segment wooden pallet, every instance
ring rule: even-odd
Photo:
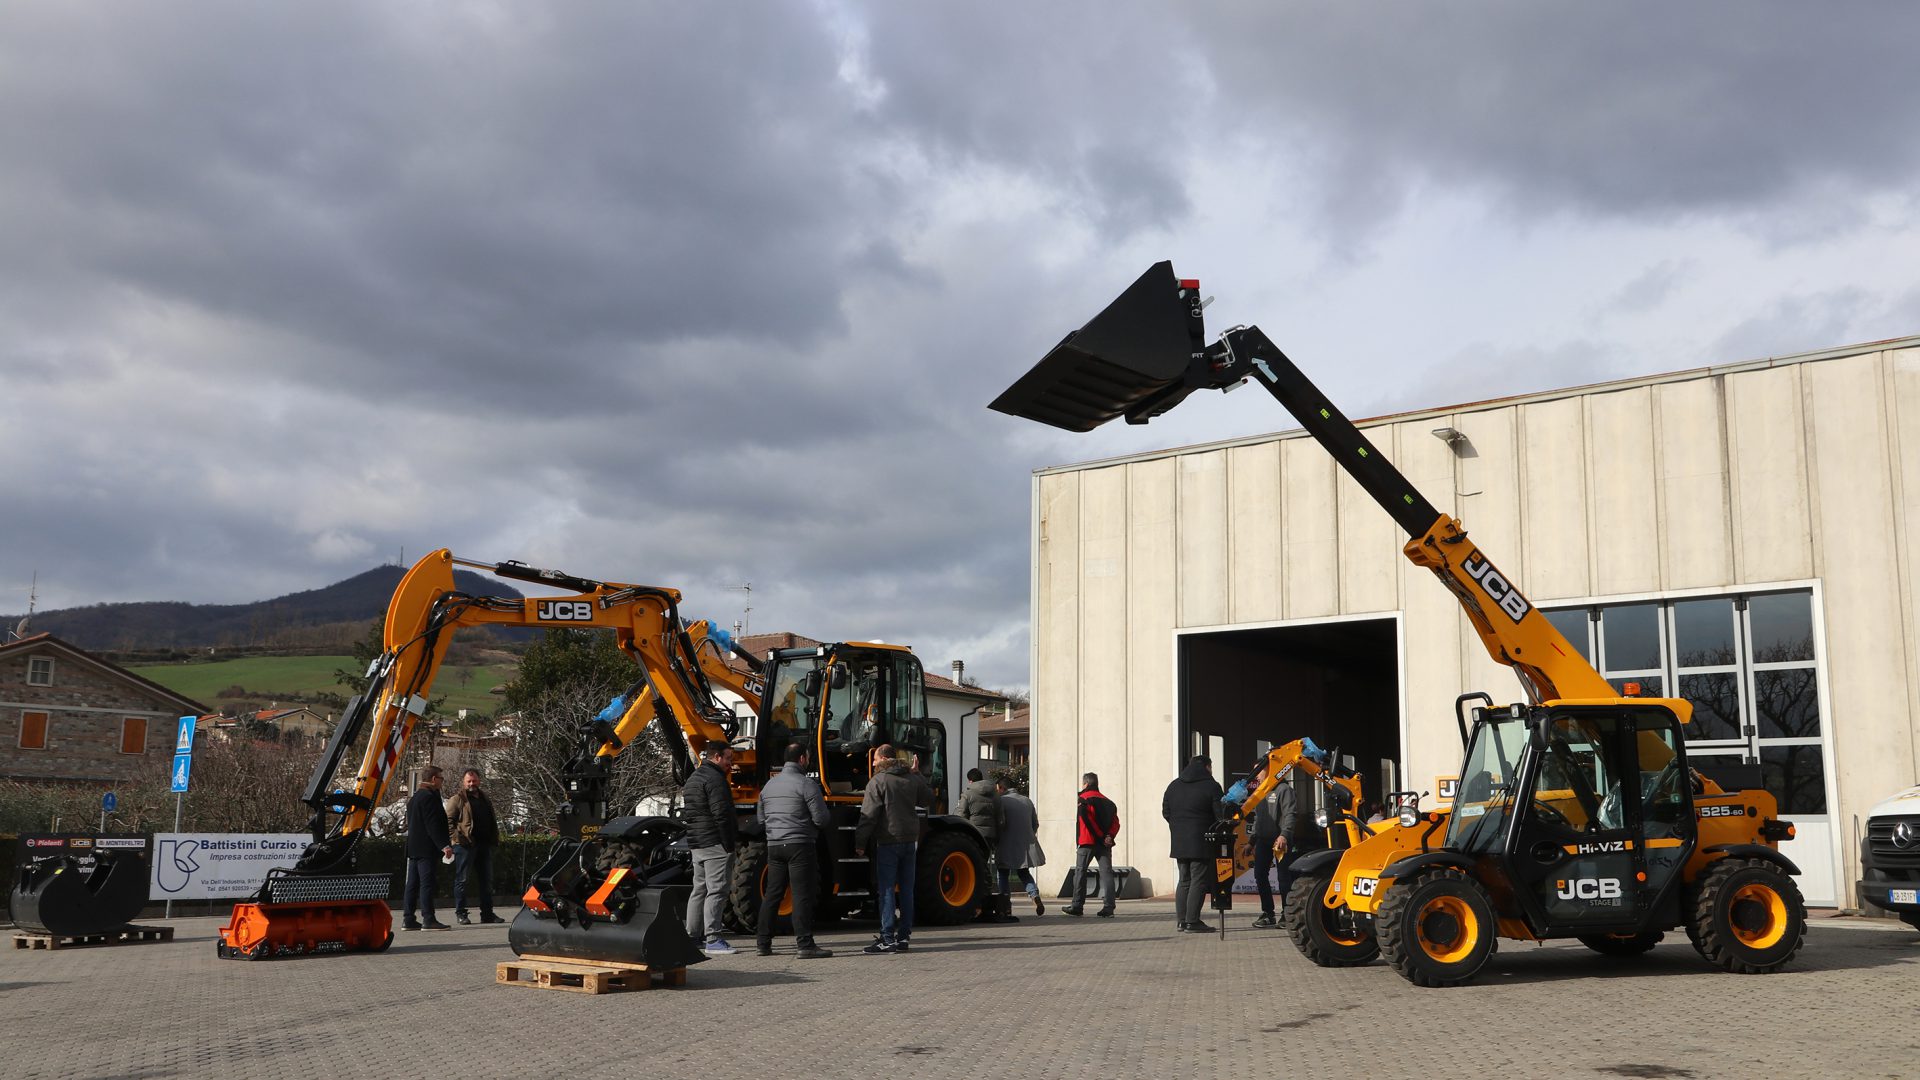
[[[659,976],[664,986],[675,987],[685,985],[686,971],[685,967],[661,970],[639,965],[604,963],[576,959],[530,955],[511,961],[500,962],[496,969],[496,982],[501,985],[569,991],[579,993],[600,994],[651,989],[653,976]]]
[[[14,934],[13,943],[16,949],[42,949],[53,950],[70,948],[160,942],[170,942],[175,932],[172,926],[142,926],[130,924],[111,931],[87,935],[58,935],[23,932]]]

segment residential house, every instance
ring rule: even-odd
[[[206,706],[44,632],[0,646],[0,779],[60,783],[108,782],[166,768],[171,757],[177,717],[210,713]]]

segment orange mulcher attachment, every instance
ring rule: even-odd
[[[256,901],[236,904],[229,925],[221,928],[218,952],[220,957],[248,960],[342,952],[376,952],[385,950],[393,939],[391,912],[386,902],[391,882],[386,874],[330,876],[304,875],[277,870],[270,875]]]

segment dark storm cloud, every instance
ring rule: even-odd
[[[1916,144],[1905,85],[1906,10],[1733,6],[1402,6],[1094,3],[1007,7],[821,3],[492,5],[12,4],[0,19],[0,449],[0,580],[42,571],[42,599],[242,601],[317,585],[432,546],[685,589],[690,613],[727,618],[752,580],[755,629],[912,641],[936,669],[959,654],[987,681],[1025,682],[1030,468],[1290,426],[1249,395],[1081,440],[986,412],[983,404],[1156,257],[1193,255],[1196,272],[1283,258],[1312,286],[1279,310],[1328,356],[1351,355],[1313,313],[1393,256],[1384,230],[1446,198],[1489,198],[1514,234],[1540,222],[1721,220],[1762,244],[1806,244],[1871,220],[1859,197],[1904,186]],[[1456,339],[1424,348],[1450,370],[1477,359],[1480,384],[1433,376],[1388,344],[1359,344],[1347,371],[1394,409],[1580,382],[1622,350],[1585,325],[1533,345]],[[1764,352],[1829,343],[1861,320],[1915,309],[1838,290],[1719,331],[1723,348]],[[1717,270],[1710,255],[1641,251],[1571,310],[1643,318]],[[1386,298],[1412,324],[1420,304]]]
[[[1843,193],[1905,186],[1920,155],[1920,111],[1914,110],[1907,46],[1920,32],[1920,10],[1899,5],[1766,2],[1555,4],[1508,0],[1482,4],[1211,5],[1193,19],[1194,34],[1207,42],[1223,114],[1274,127],[1272,135],[1322,167],[1322,204],[1355,226],[1395,211],[1409,187],[1423,181],[1483,183],[1533,211],[1561,209],[1583,214],[1665,217],[1748,207],[1829,181]],[[1374,193],[1356,205],[1353,191]]]

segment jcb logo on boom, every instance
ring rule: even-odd
[[[591,603],[584,601],[540,601],[536,610],[537,619],[543,621],[591,621],[593,616]]]
[[[1505,613],[1518,624],[1531,610],[1529,603],[1509,581],[1476,549],[1467,557],[1462,567],[1468,575],[1479,584],[1488,597]]]
[[[1622,896],[1622,882],[1618,879],[1600,879],[1582,878],[1580,879],[1564,879],[1557,882],[1557,897],[1563,900],[1606,900],[1617,899]]]

